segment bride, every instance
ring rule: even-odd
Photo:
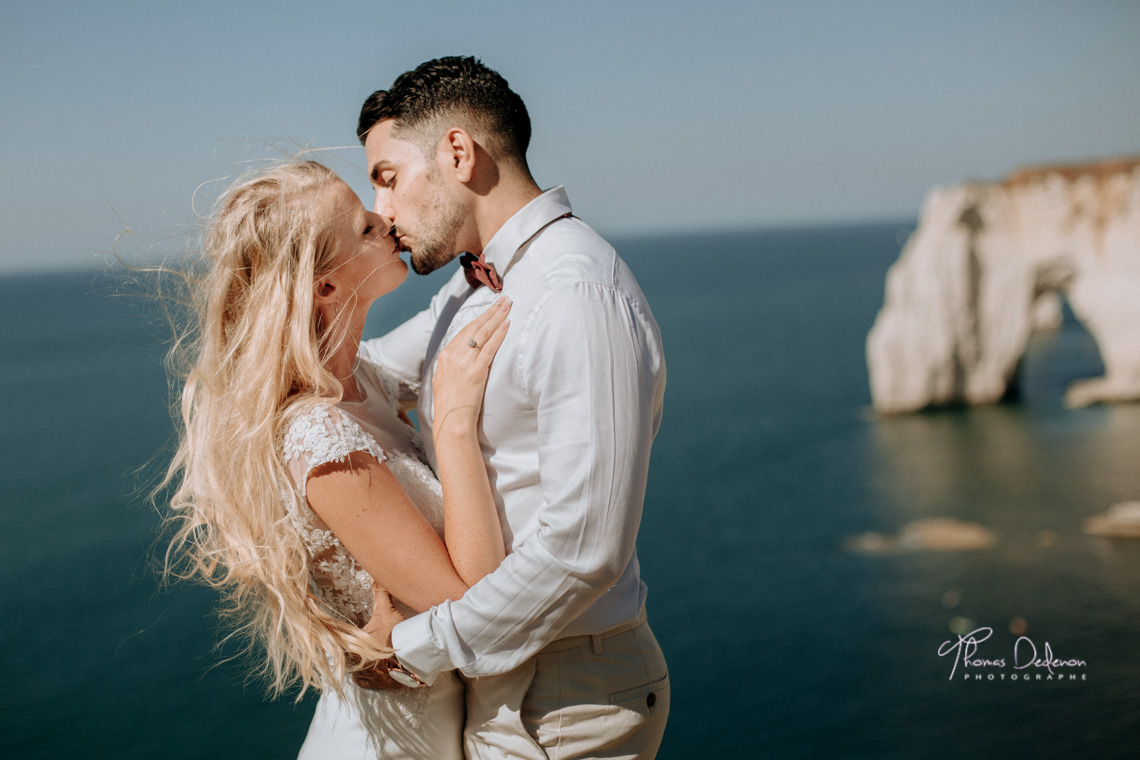
[[[168,568],[184,577],[197,576],[222,592],[224,614],[253,652],[256,668],[275,697],[295,686],[319,689],[321,697],[300,757],[462,757],[464,686],[450,672],[429,687],[369,689],[356,684],[387,680],[391,647],[370,634],[372,626],[458,598],[505,557],[502,535],[476,433],[488,368],[507,331],[510,302],[502,298],[441,351],[433,392],[439,481],[424,462],[418,434],[398,407],[396,380],[357,354],[368,308],[374,300],[398,287],[408,274],[385,219],[365,209],[350,188],[320,163],[300,161],[278,166],[232,188],[219,203],[206,243],[210,270],[195,287],[195,328],[174,349],[190,360],[181,397],[180,442],[166,479],[177,486],[172,501],[175,537],[168,552]]]

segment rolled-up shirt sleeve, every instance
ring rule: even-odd
[[[537,414],[538,456],[542,498],[537,530],[522,540],[495,571],[479,581],[459,601],[447,602],[397,625],[392,636],[399,659],[423,677],[432,679],[441,671],[458,668],[471,677],[509,671],[547,644],[620,578],[632,560],[642,509],[652,440],[658,425],[664,384],[664,362],[656,324],[634,299],[609,285],[587,282],[564,286],[547,294],[523,329],[516,378]]]

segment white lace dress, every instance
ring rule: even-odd
[[[381,369],[362,360],[355,374],[364,402],[319,407],[291,419],[280,446],[299,499],[289,494],[290,518],[303,537],[312,562],[314,588],[325,603],[359,625],[368,620],[372,609],[371,577],[308,505],[305,495],[308,473],[317,466],[344,459],[353,452],[365,452],[385,463],[433,528],[442,535],[443,523],[442,492],[438,481],[424,461],[418,433],[398,417],[396,382]],[[331,688],[323,690],[299,760],[334,758],[463,758],[464,687],[453,673],[444,673],[431,687],[385,691],[364,690],[348,682],[343,700]],[[415,612],[394,600],[405,616]]]

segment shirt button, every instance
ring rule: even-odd
[[[647,706],[651,708],[655,705],[656,697],[655,693],[650,693],[647,697]]]

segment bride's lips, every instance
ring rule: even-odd
[[[397,257],[405,250],[401,242],[400,236],[396,234],[394,230],[387,235],[392,239],[394,246],[395,250],[395,254]]]

